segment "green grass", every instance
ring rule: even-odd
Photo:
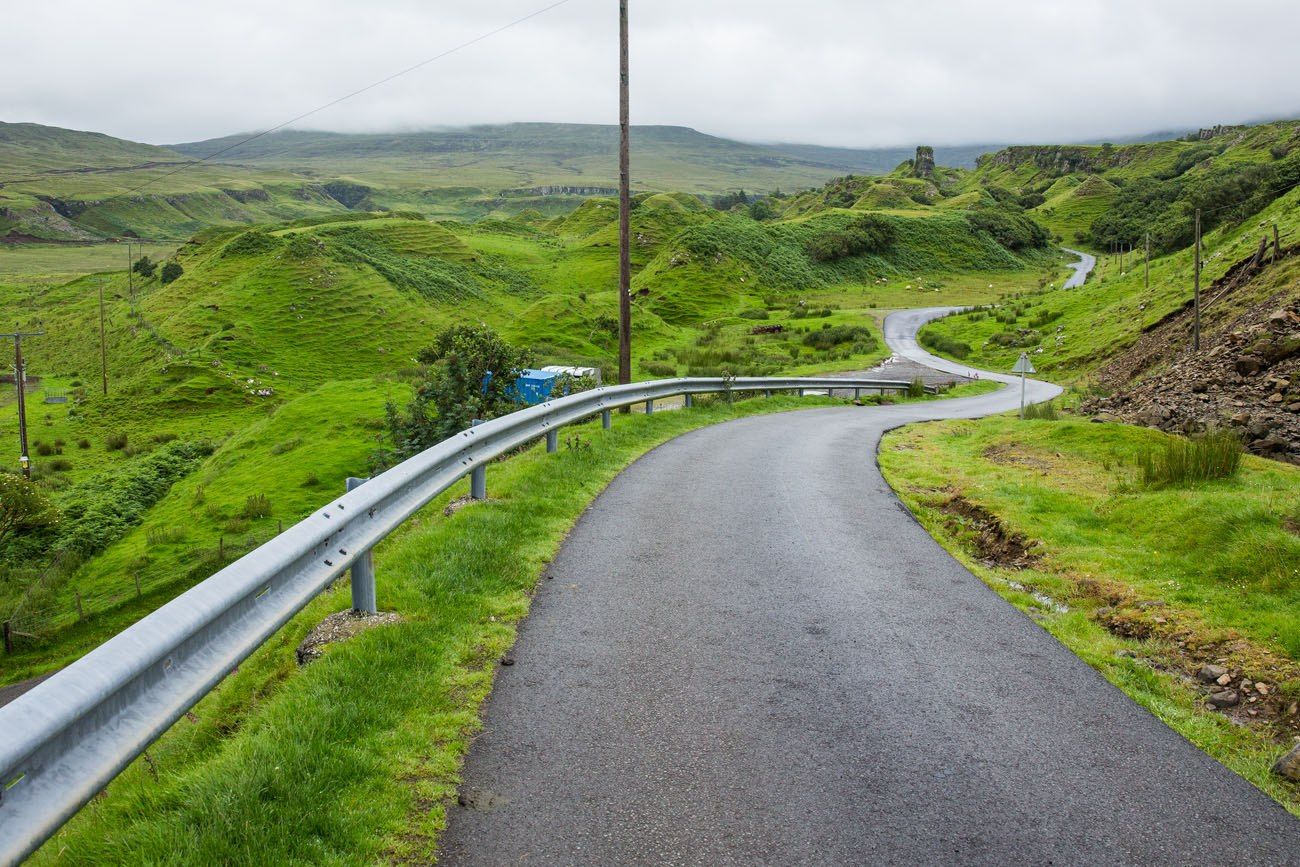
[[[1300,469],[1247,456],[1233,478],[1174,488],[1145,488],[1141,483],[1141,456],[1170,438],[1146,429],[1071,420],[1029,421],[1003,418],[933,423],[889,433],[880,451],[880,463],[890,483],[936,538],[986,581],[1129,694],[1181,733],[1300,815],[1300,788],[1268,773],[1269,764],[1285,749],[1285,728],[1242,727],[1203,707],[1204,697],[1167,671],[1195,673],[1201,663],[1225,655],[1296,699],[1300,691],[1300,537],[1294,532],[1300,509]],[[983,563],[942,506],[957,494],[995,515],[1006,529],[1038,542],[1042,560],[1020,571]],[[1123,638],[1100,625],[1117,604],[1121,616],[1143,620],[1155,633],[1147,640]],[[1164,604],[1156,610],[1135,605],[1140,599]],[[1043,598],[1069,606],[1064,612]]]
[[[608,433],[591,423],[567,429],[582,445],[548,456],[540,446],[488,468],[489,503],[471,505],[446,518],[441,507],[466,492],[463,482],[436,500],[375,552],[379,607],[402,615],[402,623],[376,628],[327,651],[323,659],[298,670],[292,651],[316,622],[349,604],[346,582],[315,600],[184,718],[87,808],[41,850],[32,863],[103,863],[128,859],[137,863],[369,863],[389,859],[428,860],[471,733],[478,727],[477,707],[490,688],[496,661],[514,642],[516,626],[527,610],[531,589],[579,514],[618,471],[649,448],[690,429],[754,413],[827,405],[828,399],[776,397],[727,404],[717,399],[688,411],[619,416]]]
[[[1066,290],[1049,288],[1002,300],[996,310],[958,315],[934,322],[922,330],[922,338],[933,342],[939,338],[968,345],[974,350],[963,362],[993,370],[1009,370],[1021,351],[1029,351],[1037,369],[1063,382],[1085,379],[1089,373],[1135,343],[1146,329],[1191,302],[1194,264],[1189,250],[1152,259],[1148,290],[1141,256],[1126,257],[1122,270],[1118,257],[1102,256],[1095,274],[1082,288]],[[1202,275],[1205,296],[1204,327],[1210,332],[1227,324],[1248,305],[1282,292],[1292,292],[1300,274],[1300,264],[1293,257],[1271,267],[1231,297],[1216,300],[1209,287],[1235,263],[1254,254],[1260,238],[1275,221],[1284,237],[1295,237],[1300,230],[1300,191],[1292,191],[1246,222],[1221,228],[1205,236],[1206,263]],[[997,343],[999,334],[1026,337],[1023,345]],[[1061,315],[1044,326],[1034,326],[1034,319],[1048,312]],[[1014,314],[1014,322],[998,321],[997,314]]]

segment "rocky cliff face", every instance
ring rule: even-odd
[[[1112,396],[1087,401],[1082,408],[1104,419],[1116,419],[1179,433],[1193,433],[1213,427],[1234,429],[1252,453],[1300,464],[1300,286],[1294,286],[1247,307],[1245,311],[1202,332],[1201,353],[1191,353],[1191,310],[1181,311],[1148,331],[1132,349],[1097,371],[1101,382],[1115,390]],[[1212,287],[1205,295],[1212,300],[1221,292],[1239,291],[1230,272],[1223,287]],[[1160,370],[1156,375],[1142,376],[1147,370]],[[1213,305],[1205,313],[1214,314]]]

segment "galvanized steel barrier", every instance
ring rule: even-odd
[[[526,408],[468,429],[343,494],[308,517],[158,609],[0,710],[0,860],[11,865],[32,852],[245,658],[354,564],[354,606],[374,610],[373,572],[368,568],[370,551],[414,513],[461,478],[472,474],[474,495],[483,497],[487,462],[523,444],[545,437],[552,452],[557,446],[559,428],[600,414],[609,428],[612,411],[643,402],[651,412],[655,400],[684,395],[689,407],[693,395],[704,393],[798,391],[818,389],[906,391],[910,383],[892,380],[826,377],[806,378],[691,378],[653,381],[594,389]]]

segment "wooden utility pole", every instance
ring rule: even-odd
[[[1147,230],[1145,237],[1144,279],[1145,290],[1149,290],[1150,283],[1149,279],[1150,251],[1150,232]]]
[[[26,336],[41,336],[45,332],[25,332],[17,331],[12,333],[0,334],[0,337],[13,339],[15,347],[15,356],[14,371],[17,394],[17,400],[20,446],[20,465],[24,477],[30,479],[30,460],[28,450],[27,430],[25,400],[25,363],[22,356],[21,343],[22,338]]]
[[[133,272],[132,251],[132,246],[129,240],[127,246],[128,257],[127,258],[127,270],[129,293],[130,299],[134,302]]]
[[[619,208],[619,384],[631,382],[631,322],[630,283],[631,275],[630,252],[630,120],[629,73],[628,0],[620,0],[620,135],[619,158],[620,173]]]
[[[105,309],[104,304],[104,293],[102,280],[99,284],[99,331],[101,346],[101,361],[102,391],[106,397],[108,393],[108,379],[106,363]]]
[[[1201,317],[1200,282],[1201,268],[1201,250],[1202,246],[1201,229],[1201,209],[1197,208],[1195,214],[1195,256],[1194,279],[1194,313],[1193,350],[1199,353],[1200,345]]]

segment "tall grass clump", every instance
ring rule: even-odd
[[[1058,418],[1054,400],[1036,404],[1031,404],[1025,407],[1024,416],[1025,420],[1033,420],[1056,421]]]
[[[1149,488],[1159,488],[1185,486],[1213,480],[1232,478],[1239,472],[1243,451],[1242,443],[1236,434],[1227,430],[1212,430],[1195,440],[1171,436],[1162,446],[1145,450],[1139,457],[1138,464],[1142,477],[1142,484]]]
[[[910,397],[915,398],[924,396],[926,392],[924,382],[922,378],[916,376],[909,384],[907,394]]]

